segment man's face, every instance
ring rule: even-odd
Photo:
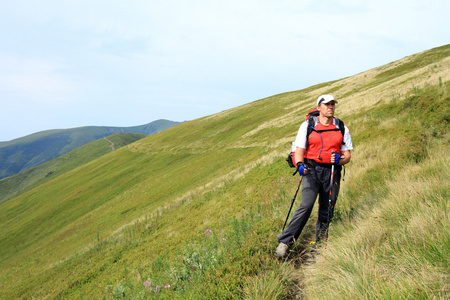
[[[326,117],[332,117],[334,116],[335,108],[335,101],[331,101],[327,103],[320,103],[317,109],[319,110],[320,114]]]

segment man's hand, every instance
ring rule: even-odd
[[[349,150],[345,150],[341,152],[343,153],[337,153],[333,152],[333,153],[331,156],[331,163],[334,164],[344,165],[350,162],[351,157],[351,153]]]
[[[335,152],[332,152],[331,159],[331,163],[337,165],[339,164],[340,158],[340,154]]]
[[[298,162],[297,164],[297,168],[299,175],[303,176],[304,174],[305,176],[308,170],[308,168],[302,163],[304,162]]]

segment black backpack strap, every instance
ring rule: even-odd
[[[336,119],[336,120],[338,124],[339,129],[342,135],[343,137],[345,133],[345,126],[343,121],[337,118]]]
[[[310,116],[307,121],[308,123],[307,130],[306,141],[308,142],[310,134],[313,132],[311,131],[316,131],[315,126],[317,125],[318,121],[317,117],[311,116]]]
[[[345,132],[345,128],[344,123],[343,121],[337,118],[334,118],[333,124],[339,128],[335,129],[317,130],[316,131],[315,127],[318,123],[318,117],[316,116],[310,116],[307,121],[308,123],[306,140],[308,141],[309,137],[313,130],[319,133],[329,131],[340,131],[343,137],[344,137]],[[344,140],[341,144],[345,144]]]
[[[337,118],[335,118],[335,120],[339,129],[339,130],[341,133],[344,138],[345,132],[345,126],[343,121]],[[342,144],[345,144],[344,140],[343,139]]]

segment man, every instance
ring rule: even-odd
[[[329,225],[337,198],[341,176],[342,165],[347,164],[351,158],[350,152],[353,148],[350,134],[348,128],[341,122],[334,118],[335,106],[338,102],[330,95],[322,95],[317,100],[317,109],[320,115],[314,119],[315,124],[307,138],[308,126],[311,126],[308,121],[302,123],[294,143],[296,147],[295,154],[293,159],[299,173],[303,177],[302,202],[294,213],[288,226],[278,238],[279,244],[275,253],[282,258],[286,256],[288,248],[298,239],[312,211],[317,195],[319,195],[319,210],[316,228],[316,242],[320,241],[323,237],[327,238]],[[344,133],[337,127],[344,126]],[[329,204],[331,196],[331,208]],[[330,189],[333,190],[330,196]]]

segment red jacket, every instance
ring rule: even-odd
[[[308,139],[308,143],[305,152],[304,157],[315,161],[319,163],[324,163],[331,164],[331,158],[332,152],[340,153],[341,145],[343,141],[343,134],[339,131],[328,131],[320,132],[312,131]],[[314,128],[317,130],[327,130],[337,128],[333,123],[328,126],[323,125],[319,122]],[[318,158],[319,154],[322,160]]]

